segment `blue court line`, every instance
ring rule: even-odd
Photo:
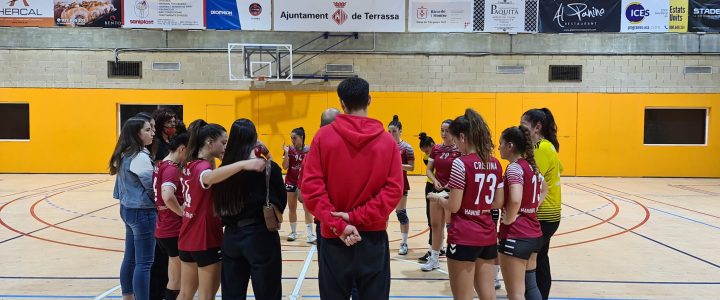
[[[663,213],[680,218],[693,222],[711,227],[716,229],[720,229],[720,226],[717,226],[699,221],[691,218],[676,214],[665,211],[658,209],[650,207],[648,207],[649,209]]]

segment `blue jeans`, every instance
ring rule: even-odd
[[[128,208],[121,205],[120,210],[120,215],[125,225],[126,230],[125,243],[125,250],[120,272],[121,289],[123,294],[134,294],[136,300],[149,300],[150,271],[154,258],[154,253],[156,242],[154,234],[157,218],[157,214],[156,209],[144,209]]]

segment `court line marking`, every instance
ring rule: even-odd
[[[650,201],[670,206],[689,211],[708,216],[720,219],[720,216],[717,216],[702,212],[690,209],[680,206],[656,200],[641,196],[632,194],[622,191],[615,189],[609,188],[601,185],[595,184],[591,184],[600,188],[609,190],[621,193],[627,195]],[[587,188],[593,189],[591,188],[581,184],[576,184]]]
[[[390,257],[391,260],[394,260],[408,263],[413,264],[420,266],[424,265],[417,262],[403,259],[398,258]],[[444,274],[449,274],[448,272],[439,268],[432,271],[427,272],[427,273],[431,273],[435,271],[437,271]]]
[[[308,253],[308,254],[306,258],[301,272],[299,275],[294,288],[292,294],[289,296],[290,300],[296,300],[300,291],[302,284],[305,279],[306,274],[312,261],[312,258],[317,249],[316,245],[313,245]]]
[[[101,294],[94,298],[94,300],[100,300],[105,298],[112,293],[121,288],[121,285],[118,285],[114,287]]]

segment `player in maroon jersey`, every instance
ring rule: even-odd
[[[192,122],[188,128],[189,138],[187,149],[186,164],[182,171],[181,182],[183,188],[185,203],[182,224],[179,235],[178,246],[181,263],[181,289],[178,299],[187,300],[192,300],[196,291],[200,300],[207,300],[214,299],[220,284],[220,264],[221,256],[220,249],[222,241],[222,225],[219,217],[215,215],[213,206],[211,186],[216,183],[223,181],[239,171],[246,170],[262,171],[265,167],[265,161],[261,159],[246,160],[215,168],[215,160],[223,157],[227,140],[226,130],[218,124],[209,124],[200,119]]]
[[[155,234],[158,244],[164,251],[169,258],[167,267],[168,281],[164,294],[166,300],[175,300],[180,290],[181,266],[178,249],[178,238],[182,222],[183,206],[184,198],[180,181],[180,168],[185,158],[185,151],[188,140],[188,133],[180,133],[168,139],[167,149],[170,153],[155,165],[153,176],[153,185],[155,197],[155,202],[158,212]]]
[[[523,126],[506,128],[501,135],[499,149],[502,158],[510,162],[505,173],[505,194],[502,206],[503,213],[499,233],[499,244],[498,248],[500,264],[509,299],[514,300],[519,299],[538,300],[542,298],[536,282],[535,274],[537,254],[542,244],[542,230],[536,216],[537,209],[547,193],[548,187],[538,169],[534,159],[534,150],[529,129]]]
[[[453,160],[461,155],[449,132],[449,127],[453,120],[448,120],[442,121],[441,128],[441,135],[443,143],[434,145],[430,154],[426,173],[428,177],[433,183],[434,192],[439,192],[447,189]],[[426,263],[421,266],[421,270],[426,271],[431,271],[440,267],[438,260],[441,255],[441,249],[443,242],[444,231],[449,221],[449,212],[435,202],[430,202],[430,214],[432,233],[431,257],[436,257],[432,262],[429,257]]]
[[[402,198],[395,210],[400,226],[402,238],[398,255],[406,255],[408,251],[409,218],[408,218],[406,209],[408,192],[410,190],[410,186],[407,175],[407,171],[413,171],[415,158],[414,155],[414,151],[411,145],[405,141],[401,140],[402,128],[402,124],[399,120],[398,116],[394,115],[392,120],[388,126],[388,132],[390,133],[400,149],[401,159],[404,181],[403,197]]]
[[[283,157],[282,167],[287,170],[285,178],[285,185],[287,193],[287,200],[289,212],[289,220],[291,228],[291,232],[286,239],[289,241],[293,241],[297,239],[296,224],[297,220],[298,186],[298,179],[304,157],[310,151],[309,146],[305,146],[305,133],[304,128],[300,127],[292,130],[291,134],[292,146],[283,147],[284,152]],[[303,209],[305,214],[306,238],[306,243],[315,243],[316,237],[313,231],[312,226],[313,215],[307,209]]]
[[[453,161],[450,178],[447,186],[450,190],[448,198],[432,192],[428,198],[451,212],[451,226],[448,231],[448,241],[447,254],[451,288],[454,299],[473,299],[475,290],[481,299],[495,299],[494,280],[496,267],[494,261],[497,256],[497,239],[496,226],[492,219],[491,208],[494,201],[503,196],[502,166],[492,153],[494,147],[488,125],[478,113],[471,109],[466,109],[465,114],[456,118],[449,126],[449,131],[459,150],[463,155]],[[429,262],[437,258],[431,257]]]

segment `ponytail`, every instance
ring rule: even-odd
[[[475,150],[480,158],[482,162],[488,162],[490,159],[494,145],[492,141],[489,128],[487,124],[481,116],[477,112],[472,109],[468,108],[463,116],[458,117],[450,124],[449,129],[450,133],[456,137],[460,135],[461,133],[465,135],[469,144],[474,146]]]
[[[421,132],[419,135],[419,139],[420,141],[419,146],[422,148],[434,146],[435,142],[432,137],[429,137],[425,132]]]
[[[534,147],[532,141],[531,134],[529,128],[521,125],[516,127],[515,126],[507,128],[502,132],[501,137],[505,142],[515,144],[514,152],[518,154],[530,164],[536,174],[540,172],[534,158]]]
[[[394,115],[392,120],[389,124],[388,126],[395,126],[398,130],[402,130],[402,125],[400,121],[399,122],[399,117],[398,115]]]
[[[518,126],[518,127],[522,133],[525,140],[525,147],[524,151],[522,155],[526,161],[528,161],[536,174],[540,172],[538,167],[534,158],[534,147],[532,141],[530,130],[525,126]]]
[[[187,146],[186,162],[190,162],[199,158],[199,152],[202,148],[204,143],[209,139],[215,139],[222,135],[223,132],[226,132],[225,128],[217,124],[209,124],[202,119],[198,119],[190,123],[188,130],[189,139]]]
[[[523,118],[527,120],[533,127],[540,123],[541,125],[541,133],[543,137],[552,143],[558,153],[560,148],[560,146],[557,137],[557,124],[555,123],[554,116],[548,108],[543,108],[539,109],[531,109],[527,111],[523,114]]]

